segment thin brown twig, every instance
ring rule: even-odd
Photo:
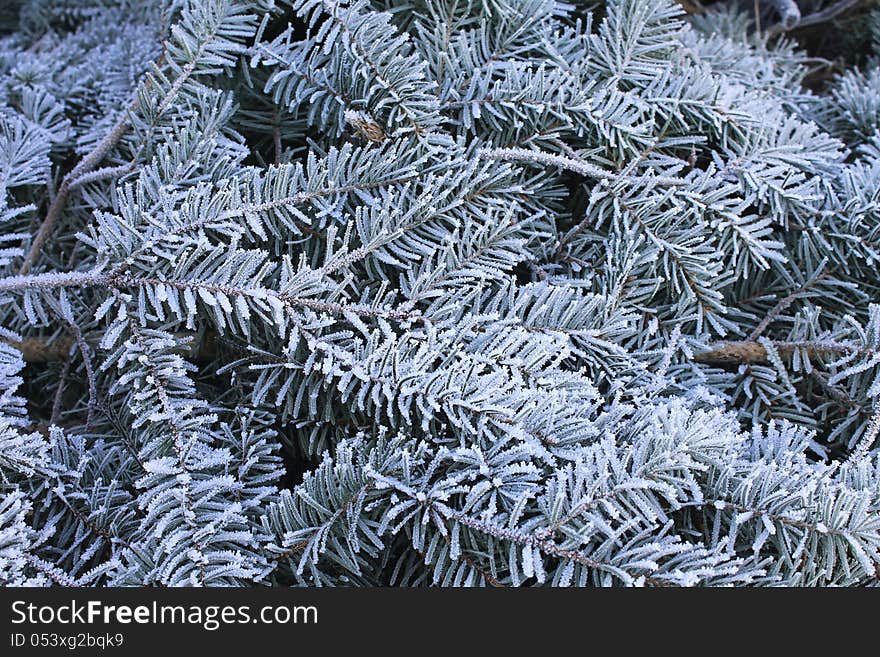
[[[66,358],[63,362],[61,371],[59,375],[59,380],[58,387],[54,396],[52,408],[50,416],[49,425],[57,425],[61,413],[62,399],[65,388],[66,381],[70,368],[70,359]]]
[[[694,361],[699,363],[715,365],[746,363],[745,364],[770,362],[767,350],[761,342],[748,340],[746,341],[734,341],[720,344],[707,351],[695,354]],[[797,350],[802,349],[812,356],[819,356],[829,354],[839,354],[860,351],[871,354],[871,350],[854,343],[847,343],[831,341],[781,341],[772,343],[774,348],[781,354],[789,354]]]
[[[775,319],[796,300],[802,296],[820,281],[828,276],[827,271],[808,282],[779,301],[767,314],[757,327],[753,330],[748,339],[751,341],[757,340],[770,324]]]
[[[22,355],[22,359],[27,363],[42,363],[57,362],[66,360],[73,342],[72,338],[56,338],[31,337],[20,340],[14,340],[0,337],[0,342],[4,342],[17,349]]]
[[[19,271],[19,276],[28,273],[39,257],[43,247],[50,236],[57,221],[60,217],[72,190],[80,177],[91,172],[104,157],[116,144],[128,128],[130,120],[129,112],[137,111],[140,100],[136,98],[110,132],[64,177],[43,221],[34,237],[33,241]]]
[[[140,109],[140,96],[137,90],[133,99],[109,132],[104,138],[65,175],[49,207],[45,218],[36,233],[30,248],[19,270],[19,276],[28,273],[37,261],[45,244],[51,235],[72,191],[83,184],[110,176],[113,171],[123,172],[134,168],[134,161],[118,167],[110,167],[94,172],[104,158],[116,145],[129,128],[132,115]],[[157,116],[163,113],[171,99],[171,95],[184,82],[179,78],[164,99],[157,112]],[[167,53],[167,43],[163,38],[161,51],[153,66],[160,67],[164,61]],[[163,11],[161,21],[161,34],[166,34],[168,16]],[[143,85],[148,86],[153,78],[147,76]],[[182,76],[191,74],[185,68]]]
[[[73,336],[82,358],[88,384],[88,389],[89,399],[87,408],[86,431],[92,426],[95,410],[97,406],[97,384],[86,342],[79,327],[73,323],[68,323],[68,329]]]
[[[780,24],[774,25],[767,30],[767,34],[771,35],[775,35],[818,25],[834,19],[838,17],[847,11],[856,8],[863,0],[839,0],[838,2],[822,10],[807,15],[800,18],[800,20],[793,25],[787,26]]]

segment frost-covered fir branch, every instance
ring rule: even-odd
[[[745,586],[876,584],[880,555],[880,305],[880,111],[877,60],[870,54],[820,87],[811,76],[824,64],[766,23],[768,15],[791,31],[826,9],[820,2],[765,4],[757,25],[753,3],[707,3],[706,11],[687,13],[674,0],[607,0],[600,9],[541,0],[464,3],[444,0],[177,0],[170,2],[27,0],[0,41],[0,579],[5,585],[238,585]]]

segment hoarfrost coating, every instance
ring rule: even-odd
[[[584,5],[538,0],[380,2],[297,0],[18,0],[0,9],[0,578],[4,585],[684,586],[876,584],[880,553],[880,375],[880,135],[880,13],[813,0],[757,3],[617,0]],[[798,29],[821,22],[853,46],[850,53],[816,52]]]

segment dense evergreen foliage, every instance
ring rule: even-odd
[[[794,28],[837,19],[834,3],[806,2],[737,2],[481,0],[22,0],[0,9],[0,580],[4,585],[875,585],[880,566],[880,71],[880,14],[863,2],[848,19],[860,52],[822,53]]]

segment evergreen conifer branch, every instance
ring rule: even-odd
[[[0,518],[0,582],[6,585],[303,586],[875,586],[880,559],[880,306],[875,303],[880,286],[880,74],[871,56],[838,72],[793,40],[773,37],[839,14],[849,3],[815,1],[743,3],[613,0],[585,5],[539,0],[484,2],[337,0],[103,0],[99,3],[25,0],[0,40]],[[877,37],[878,17],[868,10],[846,14]]]

